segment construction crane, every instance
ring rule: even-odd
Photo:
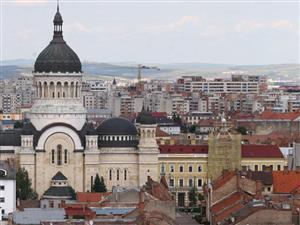
[[[138,67],[138,74],[137,79],[139,84],[141,81],[141,71],[144,69],[152,69],[159,70],[161,69],[155,66],[150,66],[152,67],[146,66],[139,64]]]

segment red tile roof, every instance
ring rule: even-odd
[[[96,212],[93,211],[89,208],[85,206],[69,206],[65,208],[65,212],[67,216],[85,216],[87,218],[96,218]]]
[[[274,145],[262,145],[249,144],[245,145],[242,145],[242,158],[284,158],[284,157],[278,146]]]
[[[273,192],[276,193],[291,193],[295,192],[300,193],[300,171],[273,171],[272,176],[273,174]]]
[[[284,157],[280,150],[278,146],[272,145],[262,145],[248,144],[246,145],[242,145],[242,157],[245,158],[282,158]],[[159,147],[161,155],[162,154],[207,154],[208,152],[208,145],[160,145]]]
[[[158,127],[156,129],[156,137],[168,137],[171,136],[167,133],[163,131]]]
[[[162,154],[192,154],[190,153],[199,154],[207,154],[208,152],[208,145],[160,145],[159,147],[161,155]]]
[[[218,214],[219,213],[225,209],[230,207],[237,203],[242,202],[243,199],[243,195],[239,192],[235,192],[226,198],[212,206],[211,209],[211,210],[214,214]]]
[[[275,112],[268,110],[267,110],[263,112],[258,117],[258,119],[271,120],[275,120],[273,119],[280,120],[294,120],[300,116],[300,112],[293,112],[281,113]]]
[[[99,202],[106,196],[110,194],[111,193],[98,193],[82,192],[77,192],[77,201],[80,202]]]

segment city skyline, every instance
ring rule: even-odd
[[[295,63],[299,62],[299,2],[280,3],[276,2],[253,3],[245,2],[210,3],[202,2],[190,2],[186,3],[172,2],[144,2],[114,1],[110,3],[103,1],[88,1],[84,4],[80,1],[59,1],[64,21],[63,28],[65,40],[81,57],[81,61],[112,62],[143,62],[166,63],[210,63],[233,64],[268,64]],[[1,1],[2,17],[2,55],[1,60],[18,59],[35,59],[40,49],[44,48],[50,41],[49,37],[52,33],[52,23],[51,19],[56,9],[56,1],[20,1]]]

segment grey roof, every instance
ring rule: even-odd
[[[52,197],[58,197],[56,198],[65,197],[71,199],[73,194],[73,190],[71,186],[52,186],[46,190],[43,195],[43,198]]]
[[[13,216],[12,214],[14,224],[27,224],[40,224],[41,221],[46,221],[55,220],[55,221],[59,220],[63,220],[65,216],[65,210],[61,208],[53,209],[55,208],[49,208],[45,209],[39,208],[25,208],[24,211],[17,211],[13,212]]]
[[[126,214],[130,212],[131,212],[137,208],[133,207],[127,207],[125,208],[91,208],[92,211],[96,212],[96,215],[121,215]]]
[[[21,144],[21,136],[22,130],[20,129],[16,129],[12,130],[0,131],[0,146],[20,146]]]
[[[97,129],[98,134],[101,135],[137,135],[137,131],[136,128],[133,123],[126,119],[118,117],[114,118],[107,119],[100,124]]]
[[[59,170],[52,178],[53,181],[57,181],[58,180],[59,181],[64,180],[68,180]]]

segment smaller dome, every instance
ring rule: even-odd
[[[156,124],[156,119],[152,116],[151,112],[147,111],[143,111],[142,109],[142,112],[140,112],[136,119],[136,123],[145,124]]]
[[[32,123],[27,121],[26,120],[23,124],[23,128],[21,134],[24,135],[32,135],[34,134],[36,130]]]
[[[100,135],[137,135],[137,131],[136,128],[133,123],[132,123],[128,120],[123,118],[119,118],[115,117],[117,118],[111,118],[104,121],[99,125],[97,129],[97,133]]]
[[[87,126],[87,133],[85,134],[90,135],[97,135],[97,132],[92,123],[88,123]]]

